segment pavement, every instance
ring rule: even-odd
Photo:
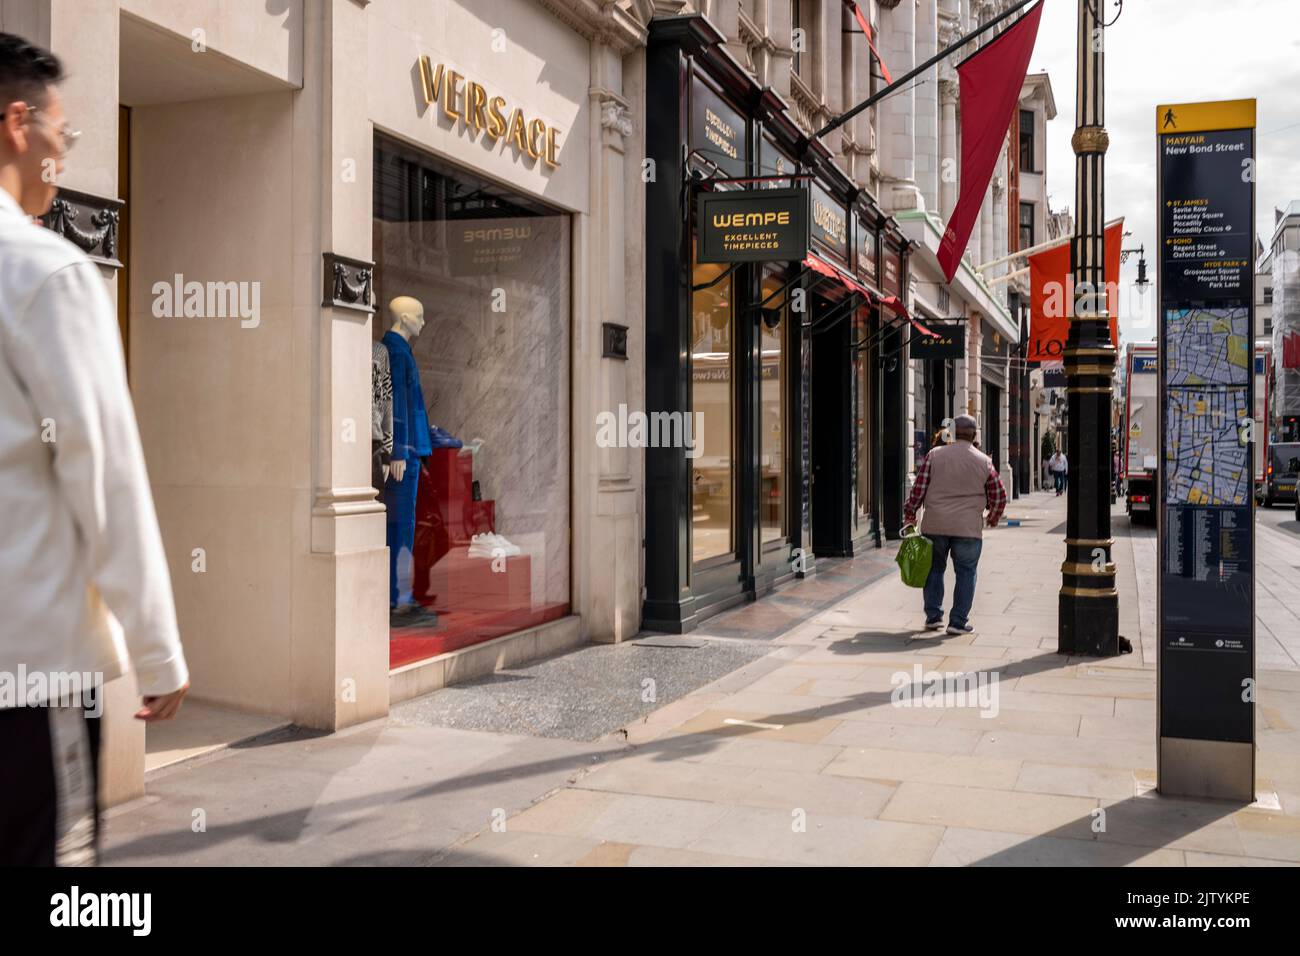
[[[1300,590],[1291,585],[1300,560],[1300,530],[1289,510],[1261,511],[1258,526],[1258,800],[1251,805],[1166,798],[1155,793],[1155,535],[1116,512],[1114,523],[1122,631],[1135,653],[1105,660],[1057,655],[1055,631],[1066,500],[1044,492],[1012,501],[1007,516],[1021,521],[986,533],[971,635],[949,637],[921,631],[920,597],[892,572],[889,549],[843,563],[819,562],[818,575],[714,619],[683,642],[658,638],[579,651],[400,705],[389,719],[324,737],[288,730],[149,775],[147,797],[109,812],[104,861],[110,864],[746,865],[1295,865],[1300,860]],[[933,686],[934,673],[969,675],[971,684],[945,688]],[[912,700],[896,700],[902,686],[917,691]]]

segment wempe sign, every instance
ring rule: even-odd
[[[808,194],[804,189],[765,189],[701,194],[697,202],[698,222],[698,262],[786,261],[803,260],[809,244]]]

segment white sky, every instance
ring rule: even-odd
[[[1155,109],[1158,104],[1244,98],[1257,98],[1257,232],[1267,247],[1273,234],[1274,209],[1300,197],[1300,0],[1125,0],[1119,21],[1106,32],[1106,125],[1111,143],[1106,158],[1106,220],[1125,216],[1126,248],[1146,245],[1150,280],[1156,281],[1156,154]],[[1074,156],[1069,142],[1075,126],[1076,32],[1078,0],[1047,0],[1029,70],[1049,72],[1059,115],[1048,124],[1047,188],[1054,209],[1074,208]],[[1121,308],[1121,331],[1126,342],[1153,339],[1154,324],[1143,325],[1131,308]],[[1115,14],[1114,0],[1095,0],[1108,22]],[[1136,255],[1123,268],[1122,283],[1136,279]],[[1154,285],[1146,296],[1147,322],[1154,322]]]

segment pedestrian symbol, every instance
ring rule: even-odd
[[[1176,129],[1177,127],[1175,115],[1171,107],[1165,112],[1164,121],[1162,129],[1166,129],[1172,126]]]

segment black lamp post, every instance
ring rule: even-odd
[[[1110,338],[1104,264],[1104,157],[1109,143],[1104,123],[1104,23],[1097,10],[1102,0],[1078,0],[1077,65],[1077,118],[1071,145],[1076,155],[1076,225],[1070,248],[1075,301],[1063,359],[1067,378],[1067,454],[1071,474],[1067,489],[1067,537],[1058,607],[1058,653],[1112,657],[1119,654],[1118,605],[1110,521],[1111,417],[1116,351]]]

